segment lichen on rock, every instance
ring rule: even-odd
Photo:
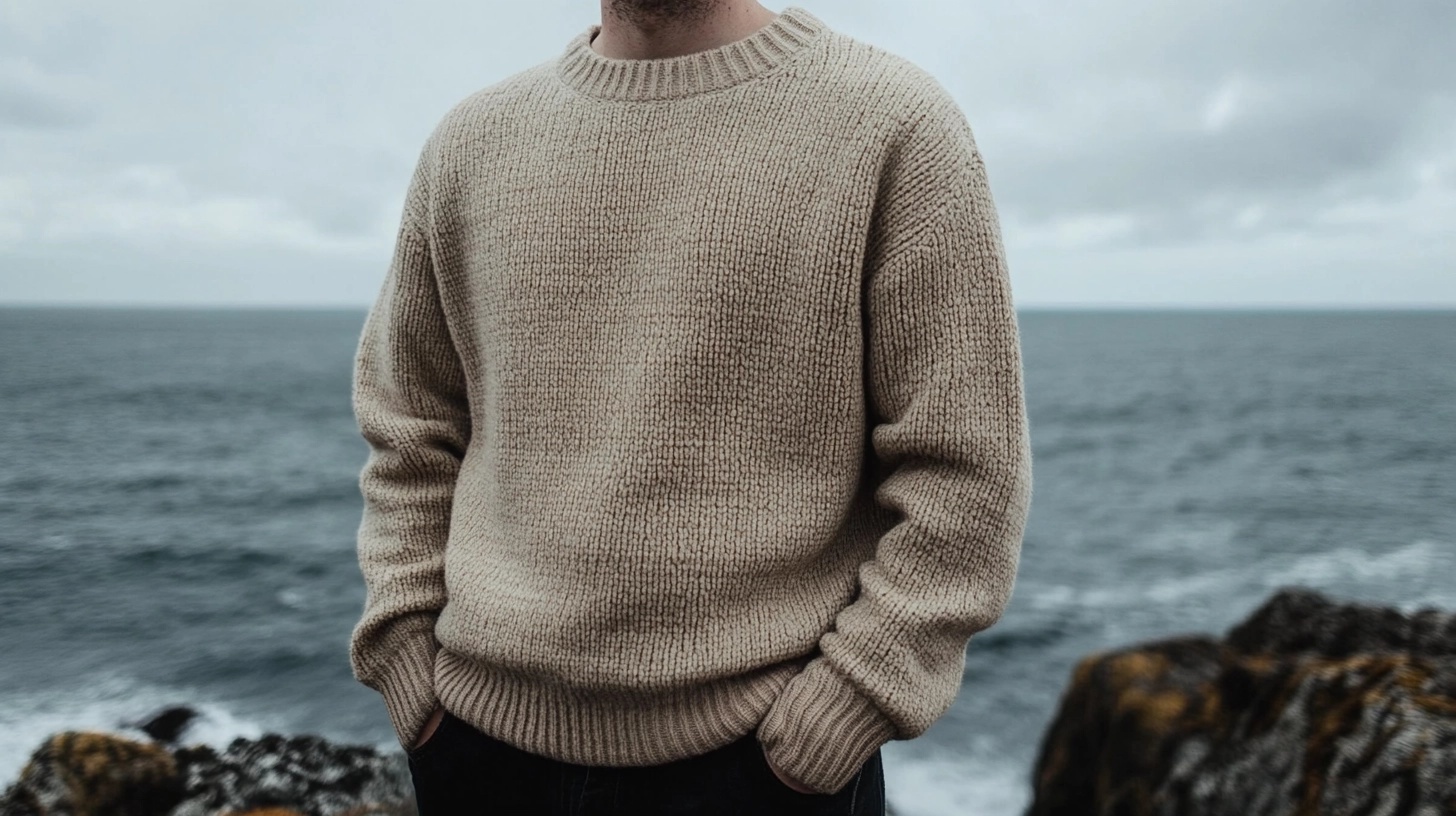
[[[1033,773],[1034,798],[1026,816],[1113,814],[1123,816],[1267,816],[1291,814],[1456,814],[1456,615],[1428,608],[1407,615],[1389,608],[1337,602],[1306,588],[1282,589],[1222,639],[1189,635],[1088,655],[1077,664],[1054,719],[1044,734]]]
[[[367,814],[417,816],[407,764],[401,753],[382,754],[369,747],[337,745],[319,737],[267,734],[257,739],[236,738],[221,753],[206,745],[175,747],[170,743],[181,729],[176,708],[164,712],[165,724],[141,730],[158,738],[148,742],[99,731],[63,731],[49,737],[32,753],[16,780],[0,796],[0,816],[257,816],[363,816]]]

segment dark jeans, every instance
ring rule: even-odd
[[[884,816],[885,794],[881,754],[877,750],[840,792],[830,795],[802,794],[781,783],[767,763],[753,731],[735,742],[705,754],[655,766],[601,767],[570,764],[527,752],[485,734],[446,710],[436,730],[423,746],[406,754],[421,816],[484,816],[504,813],[513,816],[767,816]]]

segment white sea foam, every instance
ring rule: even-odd
[[[184,732],[181,742],[188,745],[205,744],[221,749],[236,737],[257,738],[265,732],[265,724],[246,721],[233,714],[225,704],[208,700],[206,694],[197,691],[148,686],[128,677],[113,674],[98,676],[80,692],[59,693],[38,691],[0,695],[0,788],[14,781],[33,751],[50,735],[64,730],[87,730],[102,731],[145,741],[149,739],[141,730],[125,726],[170,706],[184,704],[199,712]]]
[[[1027,585],[1028,602],[1034,609],[1121,609],[1180,603],[1196,598],[1226,599],[1233,593],[1254,597],[1265,595],[1282,586],[1303,586],[1330,594],[1338,599],[1391,605],[1409,611],[1428,604],[1450,609],[1456,606],[1456,588],[1432,577],[1456,574],[1456,544],[1420,539],[1403,546],[1376,553],[1349,547],[1336,547],[1312,553],[1270,553],[1236,565],[1205,568],[1191,563],[1185,575],[1166,575],[1109,585],[1080,587],[1057,584]],[[1220,546],[1223,532],[1208,529],[1203,536],[1186,533],[1180,541],[1200,540],[1204,546]],[[1384,595],[1370,594],[1383,589]]]
[[[1014,816],[1023,812],[1031,800],[1027,768],[1020,764],[991,762],[983,759],[947,756],[925,757],[892,742],[881,748],[885,770],[887,803],[897,816]]]
[[[1456,549],[1451,544],[1422,539],[1398,548],[1375,554],[1351,548],[1339,547],[1320,552],[1273,559],[1269,569],[1262,572],[1262,583],[1267,588],[1290,584],[1318,587],[1342,587],[1353,591],[1358,587],[1374,585],[1401,591],[1401,596],[1387,601],[1409,611],[1423,605],[1451,608],[1456,597],[1446,581],[1417,580],[1413,587],[1411,580],[1456,574]]]

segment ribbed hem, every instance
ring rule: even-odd
[[[434,688],[436,653],[439,647],[430,631],[402,638],[395,644],[383,643],[383,651],[392,656],[384,663],[380,674],[367,684],[382,694],[399,742],[404,750],[409,750],[439,703]]]
[[[443,705],[454,715],[487,734],[527,752],[568,763],[612,767],[656,765],[704,754],[738,740],[753,731],[786,683],[811,659],[810,655],[708,685],[662,693],[630,692],[607,696],[580,689],[527,681],[513,674],[442,648],[436,656],[436,691]]]
[[[803,8],[791,6],[786,8],[771,22],[747,37],[716,48],[675,57],[658,59],[619,59],[602,56],[590,48],[590,42],[601,29],[600,24],[593,24],[573,38],[557,61],[556,72],[564,83],[584,94],[606,99],[637,101],[672,99],[723,89],[770,73],[799,54],[827,28],[823,22]]]
[[[838,793],[881,746],[894,737],[895,727],[872,703],[852,686],[821,656],[810,662],[801,673],[791,679],[758,728],[757,737],[772,764],[793,779],[822,794]]]

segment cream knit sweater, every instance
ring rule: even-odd
[[[730,45],[671,59],[616,60],[591,50],[592,24],[554,58],[471,94],[446,113],[425,143],[411,181],[388,274],[362,330],[355,361],[354,412],[371,452],[359,478],[365,504],[357,548],[368,599],[349,646],[356,679],[382,694],[401,745],[412,746],[436,705],[520,749],[571,763],[612,766],[660,764],[709,751],[752,732],[781,770],[823,794],[839,790],[886,740],[916,738],[950,707],[961,685],[968,640],[1000,617],[1012,591],[1032,488],[1017,327],[996,216],[983,164],[964,115],[941,84],[907,60],[833,30],[804,8],[788,7],[769,25]]]

